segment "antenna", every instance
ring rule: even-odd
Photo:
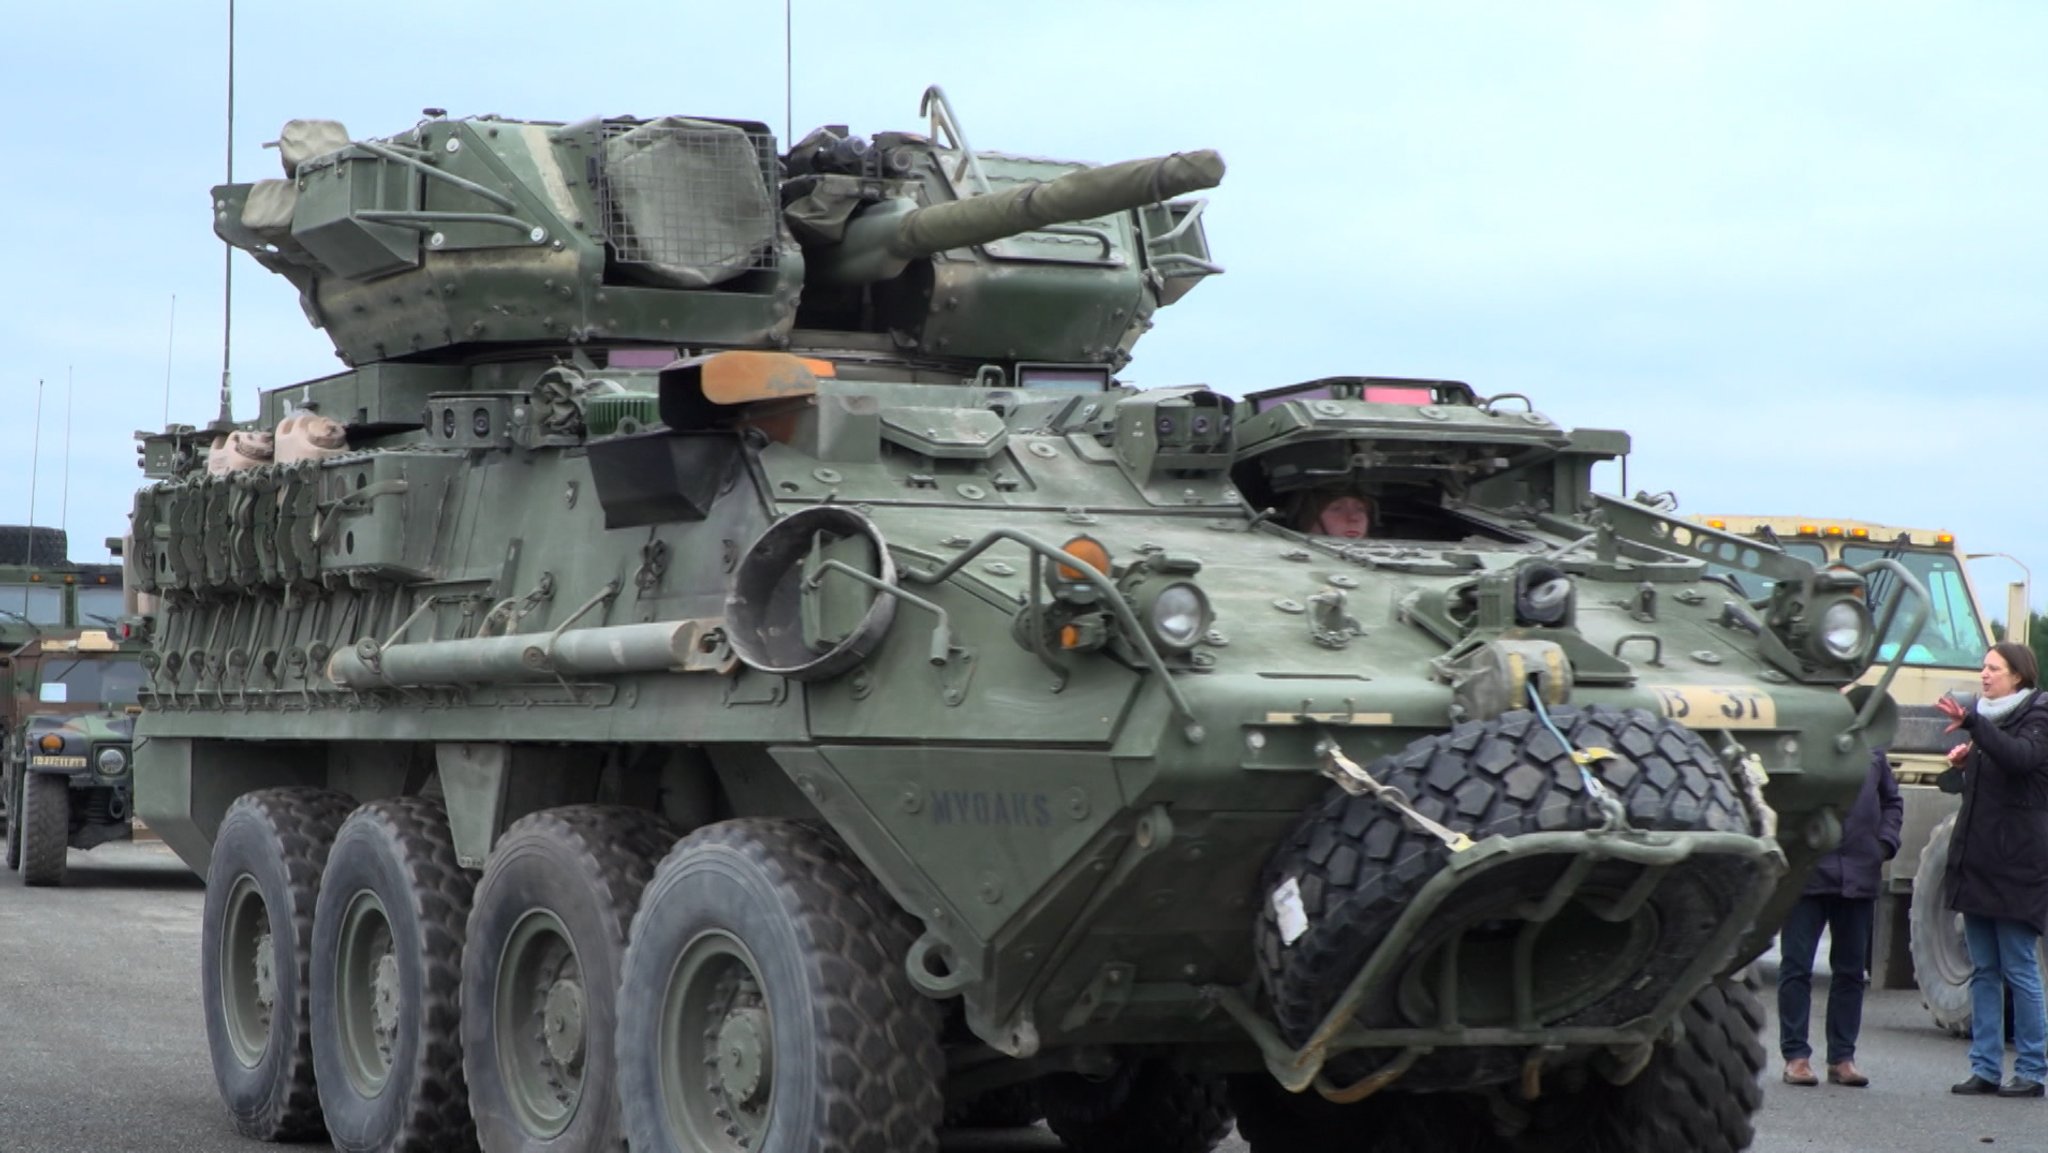
[[[64,469],[60,501],[60,527],[68,531],[68,494],[71,452],[72,403],[73,389],[72,367],[67,365],[66,406]]]
[[[231,352],[233,247],[223,239],[224,268],[223,291],[224,296],[222,362],[218,427],[225,429],[232,425]],[[228,0],[226,152],[226,183],[233,184],[234,62],[234,0]]]
[[[784,148],[789,147],[794,140],[793,129],[793,16],[792,12],[793,0],[784,0],[785,30],[785,127]]]
[[[36,535],[35,516],[39,462],[43,392],[44,382],[39,378],[37,384],[37,398],[29,499],[28,530],[26,534],[25,561],[32,578],[35,569],[36,553],[34,546]],[[32,581],[23,585],[23,619],[31,619],[30,604]]]
[[[163,424],[168,429],[171,402],[172,374],[175,340],[176,296],[174,292],[170,298],[170,309],[169,332],[167,339],[166,367]]]

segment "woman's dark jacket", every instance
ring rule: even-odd
[[[1899,787],[1884,750],[1874,751],[1862,790],[1843,822],[1840,846],[1818,860],[1803,892],[1808,895],[1836,895],[1848,898],[1869,899],[1879,895],[1884,864],[1899,852],[1904,808]]]
[[[2048,928],[2048,694],[2037,690],[2029,700],[1997,723],[1971,710],[1962,724],[1974,745],[1964,764],[1962,802],[1949,852],[1946,896],[1955,912],[2022,921],[2039,934]]]

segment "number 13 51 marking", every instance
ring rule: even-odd
[[[1745,686],[1646,686],[1656,695],[1663,716],[1690,728],[1705,729],[1776,728],[1777,724],[1774,699],[1761,689]]]

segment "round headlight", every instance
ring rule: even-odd
[[[1185,581],[1171,584],[1162,589],[1152,598],[1147,614],[1146,624],[1155,642],[1174,651],[1183,651],[1192,647],[1200,640],[1208,626],[1210,615],[1206,596],[1194,585]]]
[[[1868,615],[1861,605],[1853,601],[1843,600],[1828,606],[1821,615],[1818,636],[1820,646],[1829,657],[1842,662],[1850,662],[1860,658],[1865,648],[1871,632]]]
[[[121,749],[109,747],[100,751],[97,758],[98,771],[104,776],[113,776],[123,774],[128,766],[127,754]]]

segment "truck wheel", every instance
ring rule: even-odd
[[[19,794],[19,774],[9,773],[0,778],[0,791],[4,791],[9,815],[5,851],[5,863],[10,870],[18,870],[20,866],[20,847],[22,828],[19,816],[21,809],[21,798]]]
[[[1629,1084],[1617,1086],[1598,1080],[1577,1091],[1546,1091],[1529,1128],[1508,1143],[1514,1153],[1638,1153],[1645,1150],[1684,1150],[1688,1153],[1738,1153],[1749,1148],[1754,1137],[1753,1118],[1764,1102],[1760,1078],[1767,1059],[1761,1038],[1766,1019],[1762,1001],[1744,984],[1723,979],[1703,990],[1681,1010],[1682,1035],[1674,1045],[1659,1045],[1646,1068]]]
[[[1308,809],[1267,869],[1255,942],[1262,978],[1284,1037],[1298,1045],[1310,1035],[1424,885],[1442,869],[1450,852],[1440,839],[1411,828],[1396,811],[1369,797],[1354,797],[1334,787],[1323,803]],[[1559,1025],[1617,1025],[1650,1012],[1724,924],[1743,895],[1762,881],[1752,861],[1714,855],[1694,858],[1670,872],[1632,917],[1616,924],[1593,905],[1619,898],[1642,873],[1635,865],[1604,861],[1535,940],[1533,990],[1538,1021]],[[1602,818],[1569,754],[1532,713],[1520,710],[1424,739],[1368,767],[1375,779],[1401,789],[1420,812],[1473,838],[1599,827]],[[1368,993],[1357,1020],[1376,1026],[1429,1026],[1444,1017],[1436,1001],[1441,966],[1457,956],[1460,1021],[1472,1026],[1511,1026],[1515,999],[1512,960],[1523,923],[1517,908],[1543,900],[1566,865],[1552,855],[1505,864],[1455,893],[1419,931],[1387,981]],[[1598,707],[1555,709],[1553,719],[1578,748],[1605,747],[1617,754],[1596,769],[1637,830],[1751,832],[1749,820],[1715,754],[1692,731],[1642,711]],[[1450,1047],[1423,1058],[1400,1079],[1402,1090],[1466,1089],[1513,1079],[1521,1066],[1519,1050]],[[1367,1076],[1395,1054],[1366,1052],[1333,1057],[1328,1077],[1340,1086]],[[1297,893],[1305,932],[1283,935],[1275,907]]]
[[[353,802],[339,794],[316,789],[284,788],[245,793],[230,806],[217,832],[210,860],[202,923],[201,988],[210,1057],[220,1095],[242,1135],[262,1141],[315,1140],[324,1132],[312,1061],[307,971],[316,895],[331,843]]]
[[[950,1129],[1017,1129],[1034,1125],[1044,1117],[1044,1110],[1039,1100],[1035,1083],[1027,1082],[1001,1087],[981,1094],[961,1104],[948,1107],[944,1115],[943,1126]]]
[[[475,879],[457,864],[445,811],[437,799],[403,796],[358,807],[340,826],[323,873],[314,917],[310,964],[314,1067],[322,1107],[334,1146],[348,1153],[474,1149],[475,1133],[463,1074],[460,1031],[460,963]]]
[[[1910,943],[1915,979],[1923,1001],[1938,1027],[1957,1037],[1969,1037],[1971,1025],[1970,977],[1974,967],[1964,938],[1961,916],[1951,910],[1946,895],[1946,870],[1956,819],[1953,813],[1936,824],[1922,850],[1915,877],[1911,912]]]
[[[945,1064],[938,1040],[939,1007],[913,989],[904,967],[915,925],[831,833],[800,822],[748,819],[710,825],[682,840],[656,870],[632,925],[619,998],[618,1072],[627,1142],[635,1152],[738,1150],[763,1153],[936,1153]]]
[[[677,839],[671,827],[657,815],[636,809],[590,805],[543,810],[517,822],[501,836],[477,885],[463,953],[462,989],[464,1070],[480,1145],[490,1153],[514,1150],[625,1150],[616,1101],[615,1012],[620,969],[632,917],[656,864]]]
[[[1443,1094],[1420,1095],[1387,1090],[1355,1103],[1338,1104],[1327,1100],[1312,1089],[1299,1094],[1287,1092],[1266,1073],[1233,1075],[1229,1080],[1229,1100],[1235,1112],[1238,1133],[1253,1153],[1416,1153],[1489,1153],[1502,1148],[1483,1102],[1469,1095]]]
[[[1040,1095],[1049,1126],[1071,1151],[1090,1153],[1209,1153],[1230,1131],[1233,1117],[1223,1079],[1186,1073],[1159,1059],[1142,1059],[1107,1080],[1089,1080],[1073,1074],[1056,1074],[1045,1079]]]
[[[38,773],[26,773],[23,778],[23,795],[19,821],[20,859],[19,867],[23,883],[30,886],[53,886],[61,884],[66,868],[70,830],[70,792],[68,778]]]

